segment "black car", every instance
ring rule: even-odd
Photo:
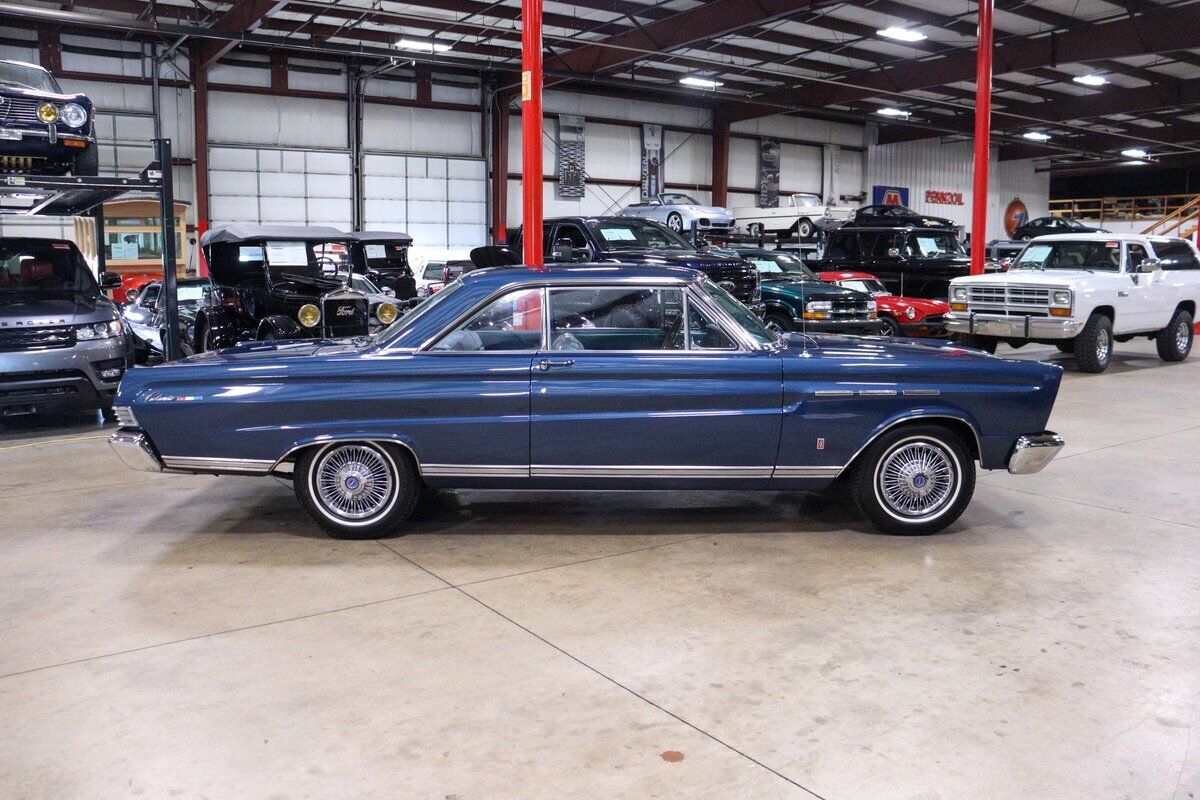
[[[799,256],[793,253],[754,248],[736,250],[737,255],[756,267],[760,275],[762,296],[765,307],[764,322],[779,330],[854,334],[861,335],[880,335],[884,329],[877,313],[876,304],[870,295],[824,282],[802,262]]]
[[[1099,233],[1108,233],[1109,231],[1103,229],[1086,226],[1074,220],[1052,216],[1045,216],[1029,220],[1016,228],[1013,235],[1013,240],[1027,240],[1038,236],[1058,234]]]
[[[350,272],[365,273],[366,267],[357,239],[334,228],[236,224],[209,229],[200,240],[209,267],[212,290],[197,314],[192,342],[197,353],[250,340],[350,337],[369,334],[374,317],[380,324],[390,324],[398,314],[395,303],[371,300],[364,292],[348,287]]]
[[[761,316],[764,312],[758,270],[737,255],[700,251],[683,237],[659,222],[633,217],[558,217],[543,222],[543,245],[546,262],[571,263],[604,262],[688,267],[704,273],[713,281]],[[517,253],[521,253],[521,231],[517,230],[510,247]]]
[[[822,259],[815,266],[817,271],[853,271],[870,273],[878,277],[893,294],[942,300],[948,296],[950,279],[970,274],[970,258],[965,252],[954,231],[942,229],[919,228],[909,225],[901,227],[855,226],[846,225],[830,233]]]
[[[856,211],[851,224],[858,226],[871,225],[910,225],[921,228],[937,228],[956,229],[958,225],[949,219],[921,214],[905,206],[897,205],[878,204],[865,206]]]
[[[95,134],[95,117],[92,102],[83,94],[64,94],[52,73],[39,66],[11,60],[0,60],[0,172],[14,172],[57,175],[95,176],[98,172],[98,151]]]
[[[358,231],[353,234],[363,251],[363,260],[366,265],[366,276],[378,287],[392,290],[397,301],[409,301],[417,297],[416,282],[408,260],[408,248],[413,244],[413,238],[404,232],[374,231]]]
[[[166,326],[166,298],[160,281],[154,281],[137,290],[131,290],[128,302],[122,306],[122,316],[135,336],[134,345],[138,363],[145,363],[153,357],[163,357]],[[208,278],[189,278],[177,280],[178,327],[180,348],[184,356],[194,354],[194,328],[197,315],[200,309],[207,304],[211,291],[211,284]]]

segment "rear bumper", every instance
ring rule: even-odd
[[[1087,322],[1073,319],[1058,319],[1046,317],[1015,316],[972,312],[952,312],[946,316],[946,326],[950,332],[1016,339],[1070,339],[1076,337],[1082,330]]]
[[[135,471],[158,472],[164,471],[162,463],[145,434],[119,430],[110,437],[109,442],[112,448],[128,468]]]
[[[1037,473],[1053,460],[1064,446],[1065,442],[1058,434],[1048,431],[1039,434],[1019,437],[1014,445],[1008,463],[1008,472],[1015,474],[1030,474]]]

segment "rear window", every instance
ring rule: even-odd
[[[1169,242],[1154,242],[1153,245],[1156,256],[1160,259],[1162,270],[1191,270],[1200,269],[1200,264],[1191,248],[1187,243],[1180,241],[1173,241]]]

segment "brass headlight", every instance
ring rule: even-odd
[[[298,319],[301,325],[307,328],[313,328],[320,322],[321,314],[319,308],[313,304],[305,304],[299,310],[298,315]]]
[[[54,123],[58,118],[58,110],[52,103],[44,102],[38,106],[37,111],[38,118],[45,123]]]
[[[396,306],[390,303],[381,303],[376,310],[376,317],[383,325],[390,325],[397,318],[398,314]]]

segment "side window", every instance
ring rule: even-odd
[[[1147,258],[1147,254],[1145,249],[1142,245],[1136,244],[1129,244],[1127,247],[1127,270],[1132,273],[1136,271],[1141,262]]]
[[[685,341],[683,326],[683,294],[681,289],[619,288],[550,289],[550,349],[558,351],[583,350],[614,351],[683,350]]]
[[[160,295],[161,289],[160,285],[148,286],[140,304],[141,305],[146,308],[154,308]]]
[[[543,223],[543,255],[546,257],[551,257],[553,253],[552,224],[550,223]]]
[[[828,258],[836,258],[840,259],[851,258],[856,258],[860,255],[859,244],[857,235],[851,233],[847,234],[834,235],[830,239],[826,254]]]
[[[542,289],[537,288],[517,290],[509,293],[492,302],[455,329],[438,340],[430,349],[437,352],[476,351],[535,351],[540,349],[542,340]]]
[[[1155,242],[1154,247],[1156,254],[1161,262],[1162,270],[1191,270],[1200,269],[1200,264],[1191,248],[1187,243],[1180,241],[1169,241],[1167,242]]]
[[[587,249],[587,241],[581,229],[576,225],[569,223],[559,223],[553,235],[553,241],[549,243],[548,259],[558,262],[569,262],[586,260],[587,258],[568,253],[560,253],[560,248],[567,247],[582,251]]]
[[[737,345],[711,317],[707,311],[694,303],[688,303],[688,331],[689,349],[694,350],[737,350]]]

